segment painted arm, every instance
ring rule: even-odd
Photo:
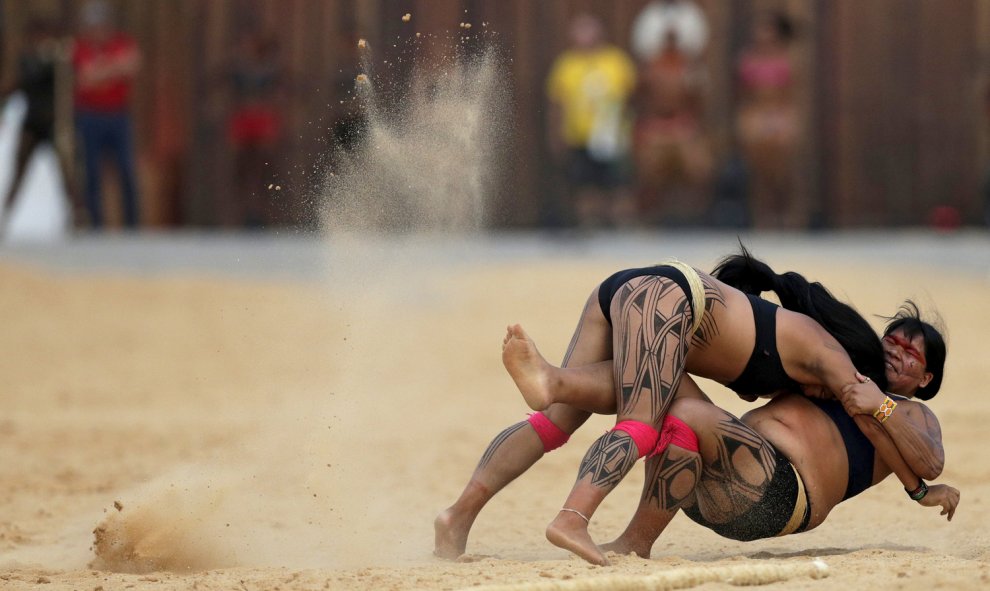
[[[891,415],[881,424],[871,416],[884,400],[884,396],[877,393],[877,388],[865,387],[871,385],[863,382],[863,376],[857,374],[860,383],[847,386],[839,398],[847,412],[856,418],[861,417],[874,422],[884,430],[913,472],[922,478],[929,480],[937,478],[942,472],[944,465],[944,449],[942,444],[940,424],[934,414],[924,404],[911,400],[897,400],[897,406]]]
[[[871,416],[858,414],[853,416],[855,423],[873,445],[879,458],[891,469],[907,490],[913,490],[919,486],[920,478],[910,467],[898,450],[892,439],[886,434],[880,424]]]
[[[853,418],[857,425],[874,446],[881,459],[897,476],[909,491],[919,487],[920,481],[899,452],[893,439],[881,423],[868,414],[853,414]],[[922,505],[931,507],[938,506],[942,508],[941,515],[947,515],[947,519],[951,521],[960,499],[960,492],[953,487],[943,484],[929,485],[929,491],[918,503]],[[886,458],[895,458],[894,463],[887,462]],[[892,415],[884,424],[889,423],[893,419]],[[900,403],[894,413],[900,409]]]

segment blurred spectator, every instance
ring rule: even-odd
[[[628,127],[626,123],[626,104],[635,86],[635,69],[631,60],[621,49],[605,43],[602,24],[597,18],[583,13],[572,21],[569,32],[571,46],[555,60],[547,80],[547,91],[550,102],[549,125],[549,144],[556,161],[564,165],[576,200],[579,221],[582,225],[622,222],[627,215],[628,200],[623,193],[622,167],[628,142]]]
[[[794,195],[795,154],[801,131],[794,97],[795,71],[790,49],[794,34],[793,21],[784,13],[770,12],[760,15],[754,23],[750,45],[744,50],[737,67],[742,98],[737,115],[737,130],[750,178],[750,206],[753,223],[758,227],[805,227],[808,222],[808,213],[802,201]]]
[[[129,111],[132,84],[141,62],[139,50],[133,38],[127,34],[116,29],[112,12],[108,4],[101,0],[93,0],[83,5],[80,15],[81,29],[74,50],[73,59],[76,81],[75,107],[77,125],[82,143],[85,165],[85,197],[91,223],[94,228],[101,228],[104,223],[102,196],[102,173],[103,157],[109,154],[114,160],[120,176],[125,227],[136,228],[139,220],[137,186],[131,117]]]
[[[990,168],[988,168],[983,185],[983,216],[985,225],[990,229]],[[987,84],[984,90],[984,111],[986,130],[990,132],[990,80],[989,78]]]
[[[275,194],[268,191],[267,187],[277,175],[272,167],[281,147],[283,132],[283,119],[279,104],[283,102],[286,81],[277,40],[256,30],[246,29],[241,34],[226,74],[231,93],[232,109],[227,125],[227,135],[233,152],[235,187],[232,202],[222,216],[229,223],[249,227],[261,227],[273,220],[272,200]]]
[[[71,185],[70,169],[65,155],[57,148],[55,140],[56,84],[57,63],[62,49],[52,22],[36,17],[29,22],[26,32],[26,45],[18,58],[18,77],[11,87],[3,90],[3,99],[8,98],[13,92],[20,91],[26,100],[27,110],[21,125],[12,180],[5,196],[0,202],[0,228],[12,208],[23,182],[28,162],[37,149],[47,144],[52,147],[61,171],[64,185],[70,197],[74,197]]]
[[[637,115],[634,130],[633,152],[636,172],[640,219],[654,223],[662,221],[678,223],[703,221],[709,200],[712,165],[711,151],[702,128],[702,92],[703,74],[696,61],[682,49],[676,27],[666,28],[664,43],[657,54],[642,64],[635,102]]]
[[[634,55],[642,62],[649,62],[661,52],[672,31],[676,37],[678,49],[691,59],[698,59],[704,50],[708,39],[708,27],[706,18],[702,10],[692,0],[654,0],[645,6],[637,16],[633,24],[631,45]]]

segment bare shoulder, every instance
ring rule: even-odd
[[[786,309],[781,307],[776,311],[778,344],[779,348],[796,348],[800,350],[816,349],[824,345],[830,348],[841,348],[837,341],[815,320],[804,314]]]
[[[803,313],[794,311],[783,307],[779,307],[777,313],[777,322],[779,326],[794,328],[798,330],[806,331],[812,329],[818,329],[824,331],[816,321]]]
[[[914,399],[903,399],[898,396],[897,403],[897,410],[903,411],[906,417],[914,424],[925,429],[928,433],[934,437],[941,435],[940,423],[932,410],[922,402]]]

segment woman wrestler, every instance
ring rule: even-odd
[[[564,367],[579,367],[616,358],[621,388],[611,407],[620,413],[618,427],[599,440],[582,463],[579,479],[565,507],[574,511],[561,512],[548,531],[558,545],[598,552],[588,535],[585,520],[640,456],[652,453],[660,425],[685,370],[724,382],[746,396],[793,389],[797,382],[823,385],[833,392],[855,383],[855,368],[843,346],[863,372],[885,383],[882,346],[866,322],[847,306],[836,301],[819,285],[810,285],[797,274],[778,275],[746,254],[728,259],[713,276],[699,274],[682,264],[629,271],[614,275],[592,294],[564,361]],[[470,527],[480,510],[495,493],[537,461],[545,453],[559,446],[591,415],[588,409],[557,403],[504,431],[492,442],[459,500],[436,519],[436,554],[452,558],[463,552]],[[775,289],[786,307],[809,310],[832,331],[832,335],[810,317],[784,310],[744,293]],[[519,383],[532,406],[539,407],[551,401],[538,399],[539,389]],[[763,285],[742,284],[762,276]],[[613,332],[610,318],[619,319]],[[774,355],[778,343],[783,354]]]
[[[822,401],[787,393],[744,415],[740,420],[709,402],[688,397],[676,399],[667,415],[671,442],[661,454],[647,461],[648,482],[633,520],[617,540],[601,549],[649,557],[652,545],[679,508],[693,520],[723,536],[744,541],[808,531],[822,523],[835,506],[885,479],[893,471],[880,454],[881,445],[894,446],[893,439],[885,435],[884,425],[899,414],[935,440],[941,439],[937,423],[922,403],[891,396],[897,405],[882,423],[868,414],[855,415],[868,418],[872,429],[880,432],[882,442],[874,446],[836,401]],[[920,478],[913,489],[904,488],[910,498],[925,506],[939,506],[950,521],[959,501],[959,490],[944,484],[929,486]],[[928,463],[931,450],[904,459],[909,462]],[[604,557],[599,553],[584,557],[601,565]],[[924,478],[934,478],[941,470],[933,468]]]
[[[574,550],[589,561],[604,564],[603,550],[649,556],[650,548],[678,509],[682,509],[691,519],[725,537],[743,541],[802,532],[818,526],[835,506],[883,480],[896,468],[884,461],[882,451],[902,462],[899,473],[932,479],[940,474],[944,459],[938,422],[929,409],[909,397],[931,398],[938,389],[934,373],[926,370],[933,363],[926,358],[925,340],[932,342],[930,355],[944,359],[944,344],[935,329],[919,320],[916,307],[909,303],[888,324],[883,341],[890,389],[905,396],[891,395],[877,401],[868,387],[849,385],[837,400],[824,397],[821,388],[803,388],[808,396],[784,394],[739,419],[712,404],[688,375],[681,383],[662,430],[661,444],[647,463],[647,476],[637,513],[619,539],[596,550],[583,547]],[[570,404],[607,411],[611,394],[609,362],[589,366],[604,385],[594,395],[586,382],[571,383],[578,372],[585,381],[592,371],[564,372],[555,378],[552,396],[568,399]],[[946,485],[929,486],[918,477],[904,489],[911,498],[926,506],[941,506],[951,521],[960,492]],[[506,341],[506,365],[511,368],[518,358],[536,354],[535,347],[517,327]]]

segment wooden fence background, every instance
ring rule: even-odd
[[[565,47],[569,16],[589,10],[605,20],[612,42],[627,47],[631,22],[647,0],[118,0],[114,2],[122,27],[137,38],[146,60],[136,88],[135,105],[143,207],[147,225],[224,225],[223,204],[233,198],[232,161],[225,144],[224,121],[230,106],[223,93],[214,92],[215,78],[231,54],[237,32],[248,22],[277,35],[293,84],[286,100],[288,141],[274,181],[284,185],[277,223],[308,225],[313,219],[305,204],[315,186],[313,167],[324,159],[335,122],[348,115],[341,103],[356,73],[356,40],[362,36],[379,48],[399,34],[457,31],[459,22],[489,23],[511,61],[508,74],[513,89],[512,134],[504,177],[513,181],[499,190],[507,225],[535,225],[542,221],[550,198],[559,194],[546,152],[544,80],[553,59]],[[802,70],[800,96],[810,130],[801,151],[801,192],[827,226],[907,225],[924,223],[933,206],[952,205],[971,223],[982,219],[984,175],[989,168],[987,92],[990,50],[990,0],[698,0],[710,20],[711,38],[705,59],[710,81],[706,115],[720,162],[733,152],[734,62],[756,10],[783,7],[798,21],[800,35],[796,52]],[[56,19],[71,33],[81,2],[77,0],[0,0],[0,79],[10,82],[26,22],[37,13]],[[401,15],[412,13],[414,27],[402,27]]]

